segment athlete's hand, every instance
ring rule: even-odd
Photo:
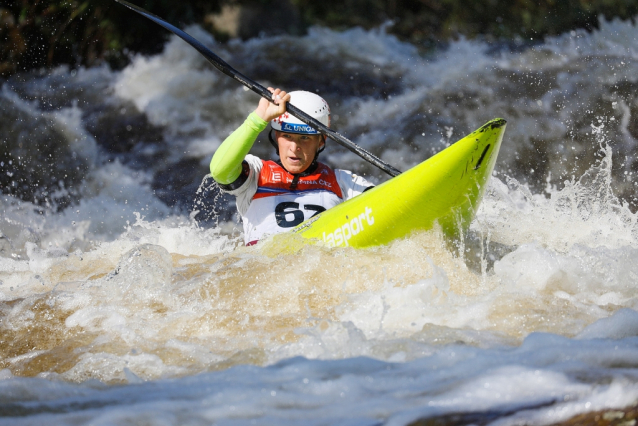
[[[259,117],[268,122],[281,115],[286,111],[286,104],[290,99],[290,95],[286,92],[278,88],[274,90],[271,86],[267,88],[272,94],[272,102],[262,97],[255,112]]]

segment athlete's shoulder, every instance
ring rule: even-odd
[[[334,172],[337,177],[342,179],[351,180],[356,180],[359,176],[348,170],[340,169],[334,169]]]
[[[265,161],[260,158],[256,156],[251,154],[247,154],[245,157],[244,161],[246,161],[251,169],[257,173],[259,173],[261,170]]]
[[[361,176],[358,175],[348,170],[340,169],[335,169],[334,171],[337,181],[345,196],[345,199],[350,199],[357,195],[374,186],[374,185]]]

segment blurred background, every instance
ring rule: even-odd
[[[427,49],[461,36],[513,42],[540,40],[546,35],[557,35],[573,29],[595,29],[598,25],[599,17],[628,19],[638,14],[638,2],[627,0],[351,0],[325,0],[320,2],[308,0],[184,0],[178,2],[166,0],[146,0],[133,2],[178,26],[198,24],[213,34],[218,42],[237,37],[245,39],[262,35],[286,34],[303,35],[313,24],[339,30],[357,26],[369,29],[388,22],[387,32]],[[5,78],[13,73],[62,64],[92,66],[105,62],[116,68],[126,67],[133,52],[152,54],[160,52],[169,35],[150,21],[143,20],[112,0],[7,0],[0,7],[0,76]]]

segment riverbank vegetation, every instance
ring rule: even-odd
[[[184,0],[177,2],[166,0],[135,0],[137,4],[177,25],[202,24],[222,41],[235,35],[245,38],[261,34],[283,32],[302,34],[309,26],[319,25],[340,29],[358,26],[370,29],[391,21],[388,31],[401,38],[427,47],[459,36],[506,40],[522,40],[537,39],[578,28],[591,30],[597,26],[599,17],[631,19],[638,14],[638,2],[631,0],[352,0],[326,0],[319,2],[312,0]],[[90,66],[105,62],[116,68],[124,66],[131,52],[151,54],[159,51],[168,36],[167,32],[112,0],[13,0],[0,7],[0,77],[6,77],[14,73],[64,64]],[[247,30],[228,35],[225,25],[220,25],[220,20],[244,20]],[[212,19],[224,9],[233,8],[236,12]],[[282,9],[288,13],[276,15]],[[242,27],[239,21],[234,27]]]

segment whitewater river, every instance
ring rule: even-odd
[[[638,127],[638,26],[620,21],[603,23],[593,34],[577,30],[535,45],[522,41],[506,46],[459,39],[431,53],[397,40],[382,30],[336,32],[316,27],[305,37],[271,37],[220,45],[196,26],[186,29],[239,70],[263,84],[318,92],[330,102],[335,129],[401,170],[408,169],[493,118],[504,117],[509,122],[494,176],[471,230],[462,241],[447,241],[436,231],[418,234],[383,247],[361,250],[307,246],[292,254],[269,242],[245,248],[231,197],[221,195],[206,175],[211,156],[223,140],[255,106],[259,98],[219,72],[182,41],[171,38],[162,53],[151,57],[135,56],[125,70],[64,68],[14,77],[2,83],[0,94],[0,214],[0,425],[407,425],[422,418],[457,424],[538,425],[563,421],[574,415],[635,404],[638,397],[638,237],[636,188]],[[321,158],[333,166],[351,169],[378,183],[387,176],[330,141]],[[263,136],[252,152],[268,159],[274,151]]]

